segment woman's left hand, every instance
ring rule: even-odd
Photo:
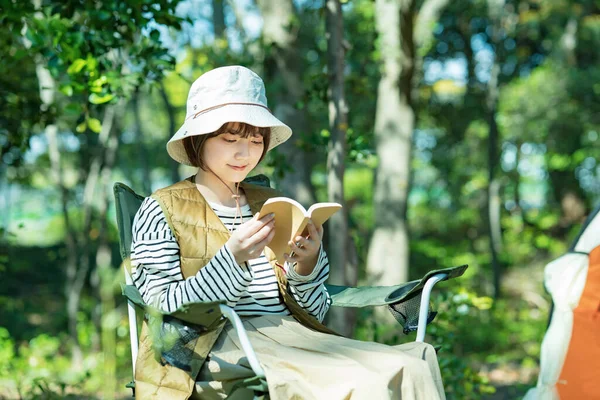
[[[313,270],[317,262],[323,234],[323,229],[322,225],[316,225],[310,220],[307,226],[308,236],[309,237],[297,236],[294,242],[290,241],[289,244],[294,255],[284,254],[286,261],[290,263],[297,263],[295,270],[299,275],[309,275]]]

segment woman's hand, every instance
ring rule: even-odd
[[[295,255],[284,254],[286,260],[290,263],[297,263],[294,270],[301,275],[309,275],[313,270],[318,260],[318,256],[323,235],[323,229],[322,225],[316,225],[310,220],[307,226],[308,232],[308,237],[298,236],[292,241],[288,243]]]
[[[274,226],[274,214],[269,214],[258,220],[258,212],[251,220],[239,226],[227,242],[227,246],[234,256],[237,263],[240,264],[251,259],[259,258],[264,248],[272,239],[275,233]]]

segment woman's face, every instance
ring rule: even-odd
[[[257,131],[245,138],[233,132],[239,131],[239,123],[229,123],[225,132],[206,141],[203,147],[202,154],[202,158],[206,166],[222,179],[226,182],[241,182],[258,163],[263,152],[264,144],[263,138],[258,132],[258,128],[253,128]]]

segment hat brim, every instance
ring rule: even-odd
[[[292,130],[286,125],[274,116],[265,107],[243,104],[228,104],[199,115],[195,118],[188,119],[168,142],[167,147],[168,154],[176,161],[182,164],[191,165],[184,147],[183,142],[183,138],[199,135],[209,134],[216,131],[227,122],[239,122],[258,127],[267,127],[271,128],[271,132],[269,150],[288,140],[292,134]]]

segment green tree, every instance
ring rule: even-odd
[[[378,157],[378,164],[375,177],[374,198],[375,227],[370,243],[367,264],[369,279],[374,284],[389,284],[393,282],[402,282],[408,280],[409,250],[409,236],[407,222],[407,211],[411,180],[411,161],[413,134],[416,124],[415,101],[415,82],[418,77],[416,68],[421,58],[420,53],[431,35],[431,28],[446,3],[442,0],[427,1],[422,4],[412,1],[381,0],[376,2],[376,25],[380,43],[379,53],[382,71],[378,87],[375,126],[376,149]]]
[[[77,334],[77,319],[82,291],[92,267],[90,259],[100,232],[105,235],[107,230],[98,228],[105,225],[107,205],[107,184],[117,148],[117,132],[115,128],[115,107],[129,97],[136,87],[154,81],[175,63],[160,42],[158,23],[178,28],[183,20],[173,15],[177,2],[116,1],[92,2],[37,2],[9,2],[7,14],[10,21],[9,42],[14,51],[28,53],[33,63],[39,88],[39,111],[46,117],[40,122],[39,131],[46,134],[53,182],[60,192],[68,253],[68,258],[65,270],[65,295],[75,365],[81,365],[82,357]],[[74,164],[67,163],[58,140],[63,130],[75,132],[87,143],[76,155]],[[72,211],[73,191],[80,185],[71,186],[66,183],[65,170],[74,170],[83,189],[83,200],[78,213]],[[18,90],[14,95],[20,97]]]

